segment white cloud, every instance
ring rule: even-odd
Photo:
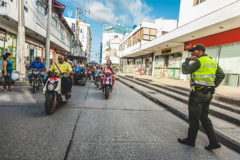
[[[147,5],[143,0],[110,0],[112,1],[106,0],[90,0],[89,2],[89,9],[97,15],[98,17],[114,24],[116,18],[120,18],[119,19],[122,24],[129,24],[133,25],[134,24],[138,24],[142,21],[144,21],[153,22],[154,18],[155,17],[150,16],[150,14],[152,10],[152,8]],[[85,8],[88,8],[87,4],[85,4],[87,7]]]

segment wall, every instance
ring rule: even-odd
[[[192,21],[204,16],[221,8],[236,1],[237,0],[207,0],[195,6],[193,6],[193,0],[181,0],[180,10],[179,17],[179,23],[178,27],[182,26]]]

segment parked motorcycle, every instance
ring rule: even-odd
[[[105,95],[105,99],[108,99],[109,95],[112,91],[113,83],[112,77],[109,77],[113,74],[109,73],[107,73],[104,75],[103,84],[103,92]]]
[[[42,77],[41,70],[36,69],[32,69],[32,72],[29,73],[32,74],[31,78],[30,78],[32,83],[33,93],[36,93],[36,89],[39,89],[40,86],[42,86]]]
[[[65,73],[60,73],[60,74],[56,72],[49,72],[49,74],[51,78],[48,79],[43,89],[43,93],[45,94],[45,112],[49,115],[51,115],[54,111],[56,107],[56,105],[61,104],[62,102],[69,101],[67,100],[71,98],[71,95],[67,95],[65,96],[62,94],[63,90],[61,83],[62,83],[62,79],[59,77],[62,77],[67,74]]]

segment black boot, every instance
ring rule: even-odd
[[[184,144],[194,147],[195,145],[195,140],[197,136],[198,129],[194,130],[189,128],[188,131],[188,137],[183,139],[180,139],[179,137],[178,142],[179,142],[183,144]]]
[[[179,137],[178,142],[179,142],[183,144],[188,145],[194,147],[195,146],[195,142],[191,141],[187,138],[181,139]]]
[[[212,143],[214,142],[210,142],[210,144],[206,147],[204,148],[207,150],[209,150],[221,148],[221,146],[218,142]]]

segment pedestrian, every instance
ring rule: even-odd
[[[3,68],[2,72],[6,80],[6,82],[3,86],[4,88],[4,92],[13,91],[15,91],[11,89],[11,84],[8,83],[11,78],[12,78],[13,66],[12,67],[13,63],[9,60],[11,60],[11,53],[6,53],[2,56],[3,58]],[[8,91],[7,89],[6,85],[7,86],[8,84]]]
[[[218,64],[205,53],[205,46],[201,44],[195,44],[192,49],[188,50],[192,56],[186,59],[182,66],[182,74],[191,74],[191,91],[188,103],[189,119],[189,125],[188,134],[187,138],[181,139],[179,137],[178,142],[194,147],[199,127],[199,119],[208,137],[210,144],[204,149],[209,150],[221,148],[221,145],[219,144],[215,134],[211,120],[208,118],[209,108],[210,103],[213,97],[214,92],[216,87],[218,87],[223,80],[225,76],[224,72]],[[194,63],[189,64],[191,60]]]
[[[134,66],[134,73],[135,75],[138,70],[137,61]]]

